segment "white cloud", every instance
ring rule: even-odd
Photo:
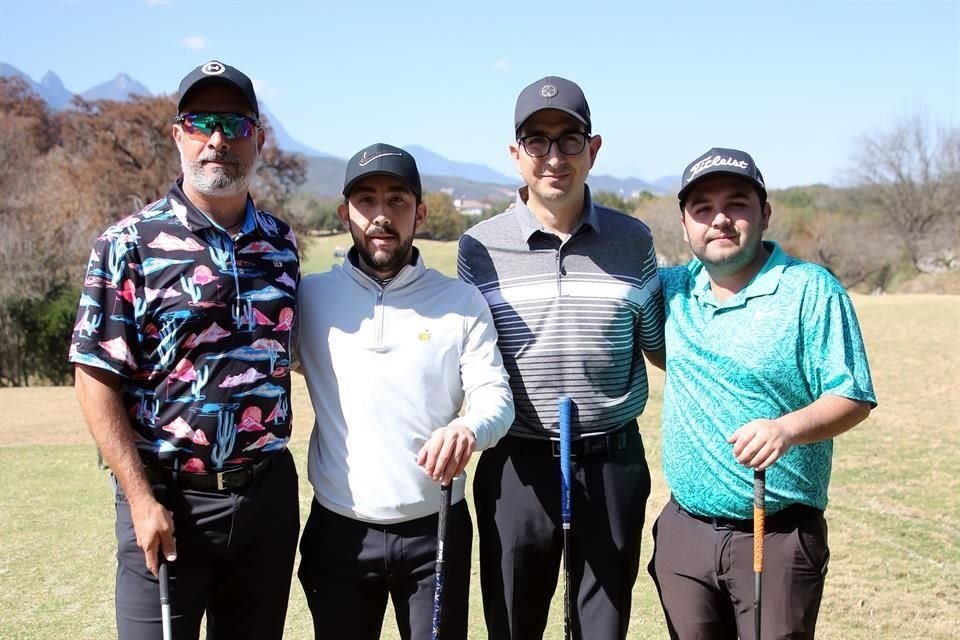
[[[498,70],[505,70],[511,68],[511,62],[507,59],[498,59],[494,64],[494,68]]]
[[[164,6],[172,5],[172,0],[146,0],[146,5],[151,7]]]
[[[206,38],[202,36],[188,36],[179,40],[180,44],[187,48],[197,50],[208,48],[209,44]]]

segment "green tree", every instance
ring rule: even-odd
[[[628,203],[624,198],[613,192],[600,191],[590,194],[594,203],[628,213],[632,212],[636,208],[634,204]]]
[[[427,206],[428,214],[426,222],[421,228],[417,236],[442,241],[458,240],[467,227],[467,218],[455,209],[451,196],[443,192],[431,192],[424,194],[423,201]]]

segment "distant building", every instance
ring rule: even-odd
[[[480,201],[457,198],[452,201],[454,206],[457,211],[464,215],[471,216],[478,216],[483,214],[491,205]]]

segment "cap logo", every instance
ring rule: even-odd
[[[201,67],[201,72],[207,75],[219,75],[224,73],[225,69],[225,65],[217,61],[210,61]]]
[[[361,158],[358,162],[358,164],[361,168],[365,166],[377,159],[386,156],[402,156],[402,153],[390,152],[382,152],[368,157],[367,152],[364,152]]]
[[[717,166],[725,166],[743,169],[749,169],[750,165],[747,161],[737,160],[732,157],[724,157],[720,155],[716,155],[711,157],[703,159],[692,166],[687,180],[690,180],[703,170]]]
[[[542,87],[540,91],[540,95],[544,98],[552,98],[556,96],[558,92],[558,90],[554,85],[548,84]]]

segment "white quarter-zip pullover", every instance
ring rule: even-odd
[[[489,307],[477,288],[425,267],[420,256],[383,287],[356,267],[349,257],[329,272],[304,277],[299,288],[297,354],[316,416],[308,453],[308,474],[318,502],[327,509],[358,520],[385,524],[417,519],[439,511],[439,486],[417,464],[417,453],[436,429],[448,425],[464,409],[461,420],[475,433],[477,451],[493,446],[506,432],[514,418],[513,402]],[[453,502],[463,499],[464,477],[454,483]]]

